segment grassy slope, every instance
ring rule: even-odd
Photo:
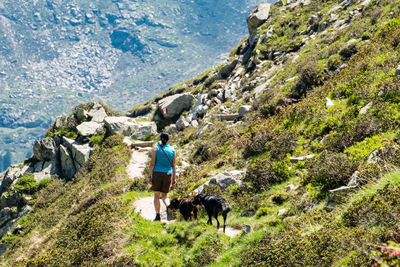
[[[307,36],[294,34],[304,31],[311,16],[320,12],[316,27],[330,17],[329,10],[340,1],[312,1],[311,5],[280,13],[279,8],[274,6],[272,19],[257,30],[261,36],[274,25],[275,34],[256,48],[261,52],[253,55],[263,61],[264,69],[243,78],[244,84],[239,92],[243,103],[251,98],[246,91],[255,87],[252,81],[265,74],[270,88],[253,103],[255,110],[245,118],[244,123],[231,126],[224,122],[215,121],[199,140],[194,138],[195,128],[189,128],[175,136],[173,141],[181,148],[186,145],[186,157],[193,165],[181,177],[174,195],[186,195],[212,175],[223,170],[247,168],[246,188],[233,187],[223,193],[217,188],[208,188],[210,192],[223,195],[234,208],[227,220],[231,226],[240,228],[243,223],[251,224],[254,232],[231,239],[206,226],[204,217],[198,222],[183,222],[169,226],[145,221],[132,212],[131,204],[136,197],[142,195],[143,186],[127,180],[124,168],[128,161],[128,150],[115,141],[105,141],[73,182],[64,185],[56,181],[38,194],[34,210],[18,224],[25,226],[21,234],[6,237],[3,241],[12,243],[3,258],[3,265],[120,265],[204,266],[239,265],[370,265],[378,258],[371,253],[375,245],[393,240],[400,243],[399,215],[400,173],[384,174],[397,169],[400,161],[396,153],[385,153],[383,164],[367,164],[367,158],[371,152],[381,147],[389,147],[397,142],[400,123],[399,94],[399,78],[393,75],[400,59],[399,50],[400,23],[398,3],[394,1],[375,1],[363,10],[361,15],[353,17],[350,26],[338,32],[330,27],[299,48],[299,42]],[[360,170],[361,189],[348,197],[347,201],[327,213],[323,208],[327,191],[346,184],[355,169]],[[208,92],[216,86],[212,70],[204,84],[190,86],[191,82],[180,85],[185,91]],[[276,65],[265,57],[271,52],[289,52],[297,49],[297,59],[293,62],[293,53]],[[288,160],[291,155],[317,154],[313,160],[293,164]],[[357,6],[339,12],[339,20],[346,19]],[[325,108],[325,97],[330,97],[335,103],[334,107]],[[371,101],[373,106],[363,115],[359,111]],[[287,184],[300,185],[297,190],[285,191]],[[297,104],[283,105],[287,99],[299,99]],[[282,208],[287,208],[286,214],[280,217],[275,214]],[[228,108],[235,110],[239,104],[223,103]],[[343,70],[338,69],[343,63],[348,64]]]

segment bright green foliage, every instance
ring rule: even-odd
[[[37,191],[39,190],[39,185],[36,181],[33,175],[34,174],[28,174],[24,176],[20,178],[19,178],[14,186],[14,189],[22,193],[29,194],[33,194]]]

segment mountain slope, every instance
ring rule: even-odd
[[[90,139],[96,150],[73,180],[64,184],[57,179],[33,198],[33,210],[20,220],[1,242],[9,247],[2,256],[3,264],[38,265],[77,265],[82,264],[194,266],[344,266],[360,266],[385,264],[396,266],[399,262],[399,168],[400,164],[398,87],[400,76],[399,61],[400,11],[398,1],[290,1],[273,4],[268,14],[266,5],[254,11],[253,15],[265,13],[257,30],[243,40],[232,52],[228,61],[135,107],[127,113],[138,121],[154,120],[158,129],[172,132],[172,142],[178,148],[180,175],[172,196],[190,196],[195,191],[223,195],[233,208],[228,217],[228,225],[240,229],[244,223],[252,230],[231,239],[207,224],[204,214],[195,222],[179,222],[168,225],[145,221],[132,211],[132,200],[145,195],[146,178],[127,180],[125,168],[131,150],[122,143],[123,136],[111,135],[97,140],[96,135]],[[175,108],[165,99],[189,99],[189,109]],[[53,127],[49,132],[49,139],[64,133]],[[41,215],[54,212],[50,223]],[[71,249],[71,254],[68,258],[65,251]],[[71,120],[79,115],[73,113]]]

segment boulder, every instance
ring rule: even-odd
[[[260,4],[252,10],[247,18],[247,22],[248,28],[250,35],[261,25],[265,22],[266,22],[269,17],[270,9],[270,4]]]
[[[220,69],[218,73],[221,78],[224,79],[228,78],[236,66],[238,62],[238,59],[236,59],[232,61],[225,65]]]
[[[196,121],[198,120],[192,120],[191,123],[192,126],[197,128],[199,125],[200,124]]]
[[[128,117],[106,117],[104,121],[105,121],[105,126],[111,135],[114,134],[121,134],[125,136],[132,136],[136,131],[139,127],[138,123],[136,123],[135,119]]]
[[[215,176],[208,181],[206,183],[194,190],[194,192],[199,193],[203,192],[205,187],[207,187],[210,185],[218,185],[223,191],[227,189],[229,186],[234,185],[241,185],[241,180],[245,174],[245,171],[235,170],[236,171],[227,172],[223,172]]]
[[[75,115],[76,117],[80,122],[85,121],[89,118],[88,112],[84,109],[81,107],[76,107],[75,110]]]
[[[178,131],[176,125],[177,124],[172,124],[167,128],[166,132],[169,134],[176,133]]]
[[[251,226],[247,224],[243,224],[242,226],[242,230],[244,234],[247,234],[251,232]]]
[[[242,117],[249,112],[250,112],[250,111],[252,107],[251,105],[243,105],[239,107],[238,111],[239,117]]]
[[[190,108],[192,104],[194,97],[192,94],[187,93],[183,94],[178,94],[167,97],[159,101],[159,106],[163,115],[163,117],[167,119],[175,117],[181,114],[183,110],[186,110]]]
[[[157,134],[157,127],[155,123],[155,122],[150,121],[148,122],[140,122],[138,123],[138,127],[132,135],[132,136],[134,139],[138,139],[143,138],[149,136],[153,136]]]
[[[46,138],[35,142],[33,149],[33,158],[38,161],[46,161],[54,159],[56,155],[56,148],[54,140],[51,138]]]
[[[238,119],[239,117],[239,115],[237,114],[215,114],[215,117],[221,120],[226,121],[233,121]]]
[[[181,116],[176,123],[176,127],[178,131],[181,131],[188,127],[190,125],[187,121],[183,116]]]
[[[103,132],[104,132],[104,124],[93,121],[88,121],[90,122],[84,122],[77,126],[78,133],[82,136],[88,137],[91,136],[95,135],[100,134]]]
[[[371,102],[368,103],[368,104],[361,109],[359,113],[360,115],[365,114],[366,114],[368,110],[372,107],[373,103]]]
[[[107,114],[104,108],[100,104],[96,103],[87,114],[91,119],[91,121],[96,122],[103,122],[104,120],[107,116]]]
[[[24,176],[29,169],[29,168],[30,167],[25,165],[21,168],[14,166],[9,167],[6,171],[1,178],[0,183],[0,195],[4,192],[8,190],[8,189],[14,181],[23,176]]]

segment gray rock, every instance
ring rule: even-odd
[[[105,120],[105,125],[110,134],[121,134],[125,136],[132,136],[136,131],[139,127],[140,126],[136,123],[135,119],[128,117],[106,117]]]
[[[186,119],[182,116],[181,116],[176,123],[176,127],[178,131],[182,131],[183,130],[189,126],[189,124]]]
[[[16,211],[8,207],[4,207],[0,212],[0,227],[4,226],[5,224],[11,220],[16,218],[18,214]]]
[[[125,144],[130,147],[131,147],[133,143],[130,139],[129,137],[124,137],[123,142]]]
[[[33,158],[38,161],[46,161],[54,159],[56,155],[56,149],[54,140],[51,138],[46,138],[35,142],[33,149]]]
[[[363,9],[368,5],[370,4],[372,0],[367,0],[363,1],[360,5],[360,8]]]
[[[236,66],[238,62],[237,58],[222,67],[219,71],[219,76],[224,79],[228,78]]]
[[[249,33],[251,34],[261,25],[265,22],[266,22],[269,17],[270,8],[270,4],[260,4],[252,10],[247,18],[247,22]]]
[[[243,105],[239,107],[238,111],[239,117],[242,117],[246,114],[251,111],[252,107],[251,105]]]
[[[55,129],[60,129],[65,127],[67,123],[67,117],[64,115],[60,116],[58,116],[55,121],[54,124]]]
[[[211,91],[211,96],[217,96],[219,92],[217,91],[219,90],[213,89]]]
[[[309,155],[297,157],[290,157],[290,161],[293,163],[297,163],[301,161],[305,161],[305,160],[313,158],[315,155],[313,154],[311,154]]]
[[[247,234],[251,232],[251,226],[246,224],[243,224],[242,226],[242,230],[244,234]]]
[[[371,102],[368,103],[368,104],[361,109],[359,113],[360,115],[365,114],[366,114],[368,110],[372,107],[373,103]]]
[[[155,123],[156,122],[140,122],[139,121],[137,130],[132,134],[132,136],[134,139],[138,139],[143,138],[149,136],[153,136],[157,134],[157,127]]]
[[[170,96],[160,100],[159,105],[162,112],[164,118],[172,118],[176,116],[181,114],[183,110],[186,110],[190,108],[192,104],[194,97],[192,94],[186,93],[184,94],[179,94]]]
[[[331,99],[327,98],[326,97],[326,101],[325,106],[328,108],[333,106],[334,104],[334,103]]]
[[[213,123],[208,122],[204,124],[198,131],[195,136],[196,139],[200,137],[206,129],[208,129],[211,125],[212,127]]]
[[[355,187],[359,186],[359,184],[358,180],[360,172],[359,171],[355,171],[352,175],[348,184],[346,185],[349,187]]]
[[[176,126],[177,125],[173,124],[171,125],[167,128],[166,132],[170,134],[175,133],[178,131]]]
[[[197,120],[193,120],[192,122],[191,120],[191,124],[192,126],[197,128],[199,126],[199,122],[198,124]]]
[[[279,217],[282,216],[287,213],[288,210],[284,208],[285,209],[281,209],[277,212],[277,216]]]
[[[395,72],[395,76],[399,76],[400,74],[400,65],[396,68]]]
[[[262,84],[258,86],[254,89],[254,96],[257,98],[265,91],[268,89],[269,83],[265,83],[263,84]]]
[[[78,133],[82,136],[88,137],[91,136],[103,133],[104,131],[104,124],[93,121],[88,121],[90,122],[84,122],[77,126]]]
[[[51,160],[53,161],[47,161],[42,163],[41,169],[38,171],[35,170],[34,175],[35,180],[38,182],[46,178],[50,178],[52,175],[59,174],[59,171],[57,167],[57,163],[56,160]]]
[[[60,163],[61,167],[62,175],[68,180],[72,179],[76,172],[75,166],[74,165],[73,160],[69,153],[67,148],[62,145],[59,146],[60,156]]]
[[[82,121],[86,121],[89,117],[88,112],[84,109],[81,107],[76,107],[75,110],[75,115],[78,120],[82,122]]]
[[[239,185],[241,184],[241,180],[237,179],[234,177],[228,172],[224,172],[217,175],[209,180],[209,184],[218,185],[221,189],[222,190],[226,190],[229,186],[234,185]]]
[[[91,119],[91,121],[96,122],[103,122],[104,120],[107,116],[107,114],[105,110],[100,104],[96,103],[92,108],[87,114]]]
[[[328,192],[327,200],[324,207],[326,209],[331,209],[337,205],[342,203],[346,201],[348,197],[348,194],[356,191],[358,187],[354,186],[343,186],[341,187],[336,189],[330,190]]]
[[[8,190],[11,185],[15,181],[26,174],[28,172],[29,168],[30,167],[25,165],[21,168],[14,166],[9,167],[3,175],[3,177],[1,177],[0,184],[0,195],[4,192]]]

